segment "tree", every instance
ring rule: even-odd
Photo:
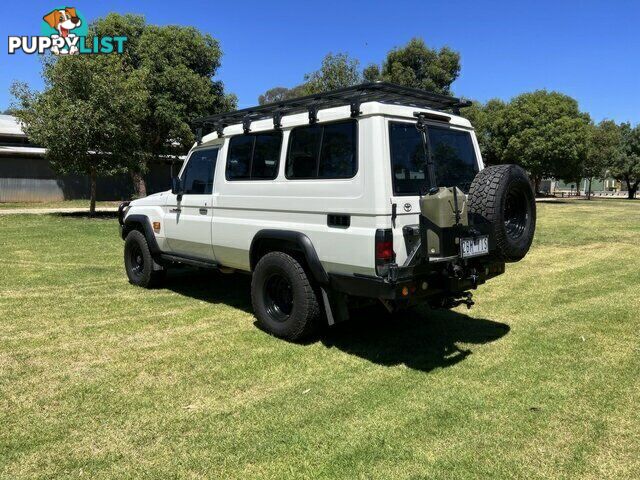
[[[138,196],[146,196],[146,188],[142,175],[146,172],[148,161],[159,156],[181,154],[191,146],[195,139],[190,126],[194,119],[209,114],[236,109],[236,97],[225,93],[223,84],[213,79],[219,67],[222,54],[218,42],[208,34],[203,34],[193,27],[148,25],[142,16],[128,14],[122,15],[112,13],[94,22],[90,29],[91,34],[106,35],[127,35],[125,54],[118,57],[124,68],[144,72],[148,78],[145,87],[147,94],[146,109],[141,123],[142,143],[138,161],[131,170]]]
[[[267,90],[264,94],[260,95],[258,100],[260,105],[271,103],[279,102],[288,99],[289,92],[292,90],[285,87],[274,87],[274,88]]]
[[[507,138],[506,140],[505,135],[501,135],[503,119],[505,119],[504,110],[508,104],[498,99],[491,99],[484,106],[481,102],[473,101],[471,106],[461,109],[461,115],[469,120],[475,129],[482,155],[484,163],[488,165],[494,165],[503,163],[502,154],[506,146]]]
[[[537,192],[543,177],[554,177],[574,181],[580,178],[588,150],[590,118],[587,114],[580,112],[576,101],[572,98],[557,92],[537,91],[519,95],[506,104],[498,100],[493,100],[475,110],[464,109],[463,114],[479,119],[480,124],[476,126],[483,153],[490,164],[511,163],[519,164],[530,173]]]
[[[208,114],[235,109],[236,96],[225,94],[222,83],[212,79],[220,65],[221,52],[217,40],[190,27],[148,25],[142,16],[112,14],[90,24],[87,43],[96,35],[105,36],[126,35],[125,52],[121,55],[80,55],[69,57],[50,58],[43,67],[46,90],[41,94],[32,93],[25,85],[16,85],[14,92],[23,112],[19,115],[32,139],[52,151],[47,154],[58,172],[89,172],[92,179],[92,209],[95,202],[95,177],[122,171],[124,167],[120,161],[126,159],[126,170],[132,174],[138,196],[146,196],[146,188],[142,175],[146,172],[148,161],[155,157],[184,153],[195,141],[190,125],[195,118]],[[59,128],[57,122],[66,122],[68,138],[67,152],[73,151],[77,158],[64,158],[58,155],[55,137]],[[105,113],[86,118],[85,112]],[[68,104],[55,106],[55,98],[59,103],[63,99]],[[66,110],[68,105],[74,105],[74,111]],[[73,132],[78,132],[73,146]],[[89,155],[88,151],[99,153]]]
[[[626,184],[628,193],[628,199],[634,199],[640,185],[640,125],[633,127],[628,123],[622,123],[620,126],[620,134],[622,139],[620,153],[611,160],[609,167],[609,171],[612,176],[618,180]]]
[[[422,38],[413,38],[403,47],[399,47],[390,51],[380,67],[374,64],[368,66],[362,74],[367,81],[374,81],[381,80],[405,86],[417,88],[441,94],[450,94],[450,86],[460,74],[460,54],[445,46],[439,50],[429,49]]]
[[[583,176],[588,180],[587,199],[591,199],[591,188],[593,178],[605,178],[607,168],[613,160],[617,158],[621,154],[622,140],[621,130],[613,120],[605,120],[596,125],[591,128],[590,135],[589,147],[585,161]]]
[[[329,53],[324,58],[320,69],[312,73],[305,75],[305,84],[310,94],[323,92],[350,86],[361,83],[362,79],[359,69],[359,61],[351,58],[346,53],[339,53],[335,55]]]
[[[90,180],[90,214],[95,214],[97,177],[125,171],[137,160],[142,134],[140,126],[148,97],[144,86],[148,80],[146,72],[125,68],[115,55],[78,55],[74,56],[49,57],[42,66],[46,89],[42,92],[32,92],[25,83],[13,83],[12,92],[18,103],[15,114],[22,124],[26,135],[34,142],[46,148],[46,157],[55,171],[61,174],[80,173],[88,175]]]
[[[348,54],[342,53],[334,54],[328,53],[322,61],[320,69],[311,73],[305,74],[303,83],[292,88],[280,87],[276,87],[268,90],[263,94],[259,96],[258,100],[260,105],[328,91],[358,84],[362,82],[362,77],[359,71],[359,64],[358,60],[350,58]]]

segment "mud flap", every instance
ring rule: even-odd
[[[348,320],[349,316],[347,307],[346,296],[338,293],[331,293],[331,298],[326,288],[320,287],[324,307],[329,327],[337,323]]]

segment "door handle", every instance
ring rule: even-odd
[[[200,208],[199,211],[200,214],[205,215],[209,212],[208,211],[207,208]]]
[[[177,213],[181,211],[181,208],[172,208],[171,210],[170,208],[170,213]]]

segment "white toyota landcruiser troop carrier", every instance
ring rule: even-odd
[[[251,298],[259,324],[274,335],[295,340],[308,335],[324,322],[331,324],[348,318],[349,306],[380,300],[390,311],[425,301],[435,307],[472,306],[470,289],[504,272],[505,263],[520,260],[529,249],[535,229],[535,201],[526,173],[514,164],[483,168],[477,140],[470,122],[456,114],[469,102],[386,83],[372,83],[199,119],[198,139],[170,190],[120,205],[119,214],[126,272],[131,283],[146,287],[158,285],[168,267],[182,265],[252,273]],[[202,136],[203,127],[213,132]]]

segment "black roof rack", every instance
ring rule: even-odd
[[[195,125],[212,126],[220,137],[225,126],[242,123],[245,133],[250,131],[251,122],[269,118],[273,118],[275,129],[281,128],[280,122],[283,115],[289,115],[308,111],[310,124],[317,122],[317,110],[346,105],[351,105],[351,116],[356,117],[360,114],[360,104],[366,102],[378,102],[438,110],[450,110],[458,115],[460,108],[470,106],[471,102],[448,96],[428,92],[423,90],[382,82],[375,82],[362,84],[326,92],[243,109],[231,112],[202,117],[194,121]]]

